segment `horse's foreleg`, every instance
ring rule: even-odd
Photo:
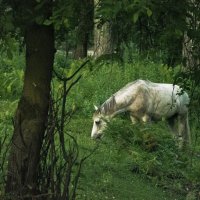
[[[145,122],[150,122],[151,120],[150,116],[146,114],[141,118],[142,122],[147,123]]]
[[[139,120],[135,117],[131,115],[130,114],[130,118],[133,124],[136,124],[138,121]]]
[[[147,114],[143,115],[142,117],[138,118],[132,115],[130,115],[131,120],[133,124],[135,124],[139,121],[145,122],[143,123],[150,122],[151,121],[151,117],[150,119],[149,115],[145,115]]]

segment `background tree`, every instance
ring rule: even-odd
[[[77,25],[75,28],[76,42],[74,52],[74,58],[77,59],[87,57],[87,53],[92,34],[93,28],[93,20],[94,4],[93,0],[85,0],[81,1],[75,1],[74,9],[76,14],[76,17],[78,13],[78,18]]]
[[[199,59],[200,43],[199,39],[200,21],[200,13],[199,15],[200,8],[200,4],[198,1],[194,0],[187,1],[188,4],[187,9],[187,15],[185,15],[186,27],[185,31],[184,32],[183,45],[183,49],[182,54],[183,52],[183,58],[184,64],[186,67],[188,69],[196,71],[199,67]]]
[[[180,61],[182,55],[181,54],[183,31],[185,27],[185,17],[187,7],[185,1],[177,1],[175,2],[171,0],[169,1],[163,0],[158,2],[145,0],[139,1],[117,1],[119,0],[112,1],[108,0],[104,0],[99,2],[98,12],[99,20],[103,25],[105,22],[109,22],[111,28],[112,44],[114,44],[112,48],[116,50],[121,57],[125,49],[123,48],[130,46],[132,43],[133,48],[129,47],[130,51],[134,51],[138,50],[142,54],[148,55],[153,53],[155,55],[160,53],[164,62],[170,65],[173,65],[179,61]]]
[[[112,32],[110,20],[105,18],[101,15],[101,10],[104,6],[104,2],[105,3],[107,2],[95,0],[94,12],[95,13],[94,20],[94,57],[97,58],[101,56],[102,55],[112,54],[113,50],[112,41]],[[111,3],[112,5],[112,2]]]
[[[1,1],[0,4],[0,41],[0,51],[1,53],[5,53],[5,51],[7,55],[10,59],[12,56],[12,49],[14,48],[13,45],[13,38],[17,36],[18,30],[16,30],[12,22],[13,22],[13,16],[11,12],[11,9],[8,2],[6,1]]]

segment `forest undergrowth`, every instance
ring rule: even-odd
[[[77,192],[77,199],[139,199],[188,199],[186,200],[200,199],[200,147],[199,118],[195,99],[192,99],[190,107],[190,121],[192,141],[192,145],[188,151],[183,151],[179,149],[170,132],[164,120],[158,123],[132,125],[128,116],[126,113],[115,118],[109,125],[102,140],[98,143],[98,147],[89,159],[85,161],[81,171]],[[181,67],[179,66],[172,68],[161,63],[147,59],[140,59],[139,56],[134,59],[123,63],[109,60],[101,60],[97,62],[92,60],[79,72],[82,76],[70,91],[67,98],[66,106],[67,112],[74,112],[65,128],[66,133],[72,135],[76,140],[79,147],[80,157],[89,153],[95,146],[97,142],[90,139],[90,135],[92,127],[92,115],[94,111],[94,105],[100,105],[108,98],[126,84],[137,79],[143,79],[161,83],[173,83],[179,72]],[[15,110],[21,93],[23,80],[24,60],[20,55],[16,54],[10,59],[3,57],[0,60],[1,85],[0,92],[0,158],[1,162],[0,167],[0,197],[3,192],[6,177],[7,157],[13,129],[13,119]],[[70,76],[83,61],[66,61],[62,55],[57,54],[54,66],[55,71],[65,76]],[[52,83],[52,89],[55,96],[63,90],[62,85],[54,75]],[[190,90],[186,91],[190,94]]]

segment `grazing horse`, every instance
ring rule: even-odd
[[[145,122],[154,121],[158,121],[164,119],[168,121],[169,125],[177,138],[182,140],[182,145],[186,145],[190,140],[190,133],[188,119],[188,112],[189,98],[187,93],[183,91],[179,86],[171,84],[155,83],[149,81],[141,80],[137,80],[128,84],[124,87],[114,94],[108,99],[99,107],[95,107],[95,112],[93,116],[93,126],[91,136],[93,139],[101,137],[108,121],[118,114],[124,112],[128,111],[130,114],[131,122],[136,123],[139,121]],[[178,123],[178,127],[176,127],[176,120]]]

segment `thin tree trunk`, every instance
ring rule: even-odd
[[[88,43],[88,34],[86,33],[81,33],[83,34],[79,40],[81,39],[81,41],[79,41],[75,49],[74,54],[74,59],[79,59],[87,57]]]
[[[188,16],[190,16],[186,18],[186,22],[188,29],[184,34],[182,51],[182,55],[184,63],[183,63],[185,66],[187,70],[194,71],[198,69],[199,67],[200,62],[199,55],[200,46],[199,41],[197,35],[199,34],[197,33],[200,27],[200,22],[198,14],[197,9],[199,6],[199,1],[195,0],[188,0],[188,1],[190,8],[188,12]],[[188,34],[189,30],[192,33]]]
[[[98,16],[97,13],[98,10],[101,5],[100,6],[101,1],[97,0],[94,0],[94,57],[97,58],[103,55],[109,54],[109,55],[113,53],[112,38],[111,29],[111,25],[108,21],[103,23],[103,25],[101,21],[100,21]]]
[[[38,193],[37,182],[38,166],[40,158],[40,152],[47,119],[50,93],[50,85],[52,74],[52,69],[54,58],[54,35],[53,28],[50,26],[37,25],[35,24],[28,27],[25,35],[26,49],[26,67],[23,91],[21,98],[19,102],[15,117],[14,130],[8,165],[8,173],[6,187],[6,192],[12,194],[19,195],[15,198],[20,197],[22,200],[24,195],[31,195]]]
[[[80,11],[79,22],[77,30],[77,43],[74,52],[74,58],[77,59],[83,58],[87,57],[87,53],[89,41],[89,39],[93,29],[93,24],[94,4],[93,0],[82,0],[80,3]]]
[[[98,27],[98,20],[95,24],[94,35],[94,57],[97,58],[101,56],[101,55],[112,54],[113,52],[112,42],[111,33],[111,27],[109,22],[105,22],[102,26]]]

